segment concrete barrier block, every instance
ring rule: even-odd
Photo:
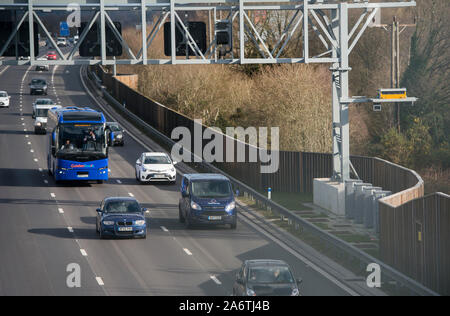
[[[313,180],[313,199],[315,204],[337,215],[341,216],[345,216],[345,184],[333,181],[329,178],[317,178]]]
[[[361,183],[364,181],[360,180],[350,179],[352,180],[346,180],[345,183],[345,217],[348,219],[353,219],[354,217],[354,206],[353,204],[354,198],[355,186],[354,188],[355,183]]]

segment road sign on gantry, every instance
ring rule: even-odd
[[[62,37],[66,37],[70,35],[69,27],[67,22],[60,22],[60,36]]]

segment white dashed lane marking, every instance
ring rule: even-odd
[[[183,249],[184,251],[187,255],[192,256],[192,253],[188,250],[190,249],[184,248]]]
[[[216,284],[220,285],[223,284],[219,281],[221,280],[218,280],[216,276],[212,275],[210,277]]]
[[[99,285],[102,286],[104,285],[104,283],[101,277],[96,277],[96,280]]]
[[[58,208],[58,212],[61,214],[64,214],[64,210],[62,208]]]
[[[169,231],[166,227],[162,226],[161,225],[161,229],[165,232],[169,232]]]
[[[72,227],[67,227],[68,231],[71,233],[73,233],[74,232]]]
[[[80,249],[80,251],[83,256],[87,256],[87,252],[83,249]]]
[[[128,193],[130,197],[134,197],[135,196],[131,193]]]

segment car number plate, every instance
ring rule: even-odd
[[[164,174],[156,174],[155,173],[154,178],[164,178],[165,177]]]
[[[121,231],[125,231],[126,232],[131,231],[134,229],[131,227],[119,227],[118,230]]]
[[[209,216],[208,219],[211,220],[220,220],[223,218],[220,216]]]
[[[88,175],[78,175],[79,178],[87,178],[90,176]]]

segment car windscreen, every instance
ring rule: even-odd
[[[48,99],[38,99],[36,102],[36,104],[43,105],[50,105],[55,103],[52,100]]]
[[[7,97],[7,94],[5,93],[0,93],[0,97],[3,98]]]
[[[229,181],[223,180],[197,180],[192,182],[192,194],[199,198],[219,198],[224,197],[222,198],[228,197],[232,195],[231,185],[230,185]]]
[[[108,202],[105,206],[105,212],[108,213],[140,213],[141,211],[139,204],[135,201],[125,201],[127,200],[122,201],[118,200],[119,201],[112,201]]]
[[[37,109],[36,112],[36,117],[48,117],[48,111],[50,110],[46,109]]]
[[[291,272],[287,266],[273,266],[267,265],[269,266],[260,266],[250,267],[248,275],[248,281],[252,283],[294,283],[294,279]]]
[[[33,79],[31,82],[31,84],[36,85],[44,85],[46,82],[44,80],[40,79]]]
[[[111,125],[110,124],[109,129],[113,132],[121,131],[121,130],[118,125]]]
[[[146,158],[145,156],[144,164],[170,164],[171,162],[167,156],[147,156]]]
[[[69,159],[71,158],[66,155],[74,154],[78,157],[80,157],[79,153],[90,154],[98,156],[106,156],[106,150],[104,132],[103,124],[71,123],[67,123],[59,125],[59,134],[58,143],[60,144],[60,148],[58,148],[58,158]]]

